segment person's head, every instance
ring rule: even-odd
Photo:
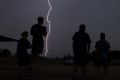
[[[101,40],[105,40],[105,33],[100,33],[100,38]]]
[[[25,31],[21,33],[21,35],[23,38],[27,38],[28,37],[28,33],[29,32]]]
[[[39,24],[43,24],[44,18],[42,17],[38,17],[37,20]]]
[[[79,27],[79,31],[84,32],[85,32],[86,26],[85,24],[81,24]]]

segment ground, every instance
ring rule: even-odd
[[[39,74],[38,74],[39,76],[39,80],[72,80],[73,70],[72,72],[73,68],[73,65],[55,64],[40,64],[39,67]],[[0,80],[17,80],[17,71],[18,67],[17,64],[9,64],[4,62],[6,61],[7,63],[6,59],[7,61],[7,58],[3,59],[0,59],[1,64],[0,65]],[[111,65],[109,69],[108,79],[106,80],[120,80],[120,65]],[[88,76],[89,80],[96,80],[96,67],[95,69],[94,65],[90,64],[88,66]],[[80,70],[79,68],[78,75],[78,79],[80,75],[81,76]],[[1,61],[2,60],[4,61]]]

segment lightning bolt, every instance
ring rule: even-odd
[[[46,37],[46,47],[45,58],[47,56],[48,50],[48,39],[51,32],[51,21],[49,20],[49,16],[52,9],[52,4],[51,6],[50,0],[48,0],[49,10],[48,9],[47,19],[48,25],[49,23],[48,33]]]

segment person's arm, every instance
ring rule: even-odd
[[[98,53],[99,55],[98,49],[97,47],[95,50],[95,58],[97,61],[99,56]]]
[[[39,30],[35,27],[38,26],[36,24],[32,26],[30,31],[30,35],[36,35],[34,34],[38,31],[35,30]]]
[[[32,48],[32,44],[29,43],[29,47],[27,47],[31,49]]]
[[[30,49],[32,48],[32,44],[27,40],[27,46],[28,44],[27,48]]]
[[[99,51],[98,47],[98,45],[99,47],[98,42],[96,42],[95,47],[95,60],[98,60],[99,55]]]
[[[47,36],[47,31],[46,27],[43,27],[43,36],[47,37],[45,36]]]
[[[30,31],[30,35],[33,35],[33,26]]]
[[[110,44],[108,42],[108,46],[109,50],[108,48],[109,59],[110,63],[112,60],[112,55],[110,49]]]
[[[73,35],[72,40],[76,40],[77,32]]]
[[[89,42],[88,47],[88,55],[90,52],[90,48],[91,46]]]
[[[88,34],[88,40],[87,38],[88,42],[88,55],[90,53],[90,49],[91,45],[89,44],[91,44],[91,40]]]

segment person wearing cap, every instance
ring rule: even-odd
[[[29,56],[28,52],[27,51],[31,46],[30,42],[27,40],[28,34],[28,33],[29,32],[26,31],[22,32],[21,36],[23,37],[19,39],[17,45],[17,53],[16,51],[17,54],[16,55],[18,59],[18,63],[19,67],[28,67],[30,63]]]
[[[73,42],[72,47],[73,47],[74,59],[74,76],[78,75],[77,74],[78,66],[80,65],[81,70],[82,74],[82,75],[86,75],[87,71],[88,58],[90,49],[90,46],[91,40],[88,33],[84,30],[86,30],[86,25],[85,24],[81,24],[79,27],[79,31],[77,33],[76,31],[72,38]]]

